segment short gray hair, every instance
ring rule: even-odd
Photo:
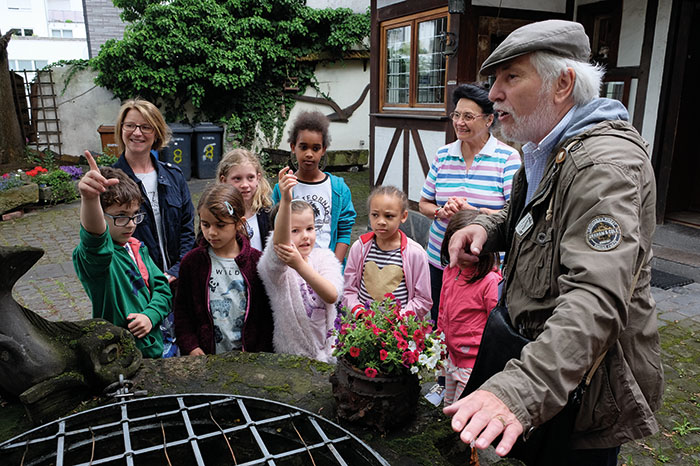
[[[530,57],[531,63],[534,67],[542,80],[545,88],[550,87],[559,76],[568,68],[572,68],[576,77],[572,96],[576,105],[585,105],[595,98],[599,96],[605,71],[602,65],[579,61],[557,55],[544,51],[537,51],[532,53]]]

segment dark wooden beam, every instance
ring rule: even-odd
[[[637,92],[636,93],[634,114],[632,123],[641,134],[643,127],[644,113],[648,88],[649,74],[651,63],[656,22],[658,7],[658,0],[647,0],[647,5],[645,18],[644,33],[638,78]]]
[[[384,21],[421,12],[444,7],[448,4],[446,0],[422,0],[418,1],[414,0],[409,0],[398,3],[382,8],[377,11],[378,17],[377,16],[378,21]],[[376,2],[372,2],[373,8],[376,11]]]
[[[401,128],[397,128],[395,132],[391,142],[387,150],[384,161],[381,168],[376,180],[376,184],[379,185],[383,184],[387,172],[391,161],[397,148],[398,142],[403,130]]]

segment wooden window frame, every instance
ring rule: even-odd
[[[445,114],[447,101],[446,88],[448,72],[449,60],[446,60],[445,69],[445,80],[443,84],[445,89],[444,102],[431,104],[422,104],[417,102],[418,80],[417,59],[418,24],[423,22],[441,18],[446,18],[446,31],[450,31],[450,16],[446,7],[427,11],[382,22],[379,26],[380,38],[380,43],[379,104],[379,111],[383,113],[414,113],[422,111],[433,115],[438,114]],[[386,104],[387,82],[387,30],[405,26],[411,26],[411,45],[409,75],[409,102],[405,104]]]

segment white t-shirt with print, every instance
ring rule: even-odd
[[[330,247],[331,237],[332,189],[330,177],[326,175],[325,179],[321,181],[312,183],[300,181],[293,189],[293,198],[303,200],[307,202],[313,207],[315,215],[316,238],[315,247],[322,248],[326,248]]]
[[[141,181],[152,208],[156,225],[158,241],[159,244],[164,266],[167,269],[169,265],[165,252],[165,248],[163,230],[161,222],[161,216],[159,202],[157,179],[157,174],[155,170],[144,174],[138,173],[136,175]]]
[[[235,260],[218,256],[209,248],[209,254],[212,265],[209,287],[209,306],[213,321],[216,353],[220,354],[229,351],[242,348],[242,333],[247,305],[247,290],[245,281]]]

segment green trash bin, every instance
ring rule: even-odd
[[[223,128],[212,123],[204,122],[194,126],[194,135],[195,139],[194,146],[194,166],[197,178],[204,179],[209,179],[215,177],[218,164],[221,159]]]
[[[190,180],[192,172],[192,157],[191,153],[192,147],[192,139],[193,127],[188,124],[172,123],[168,125],[172,132],[172,137],[170,142],[166,147],[161,150],[160,160],[174,164],[180,168],[186,180]]]

